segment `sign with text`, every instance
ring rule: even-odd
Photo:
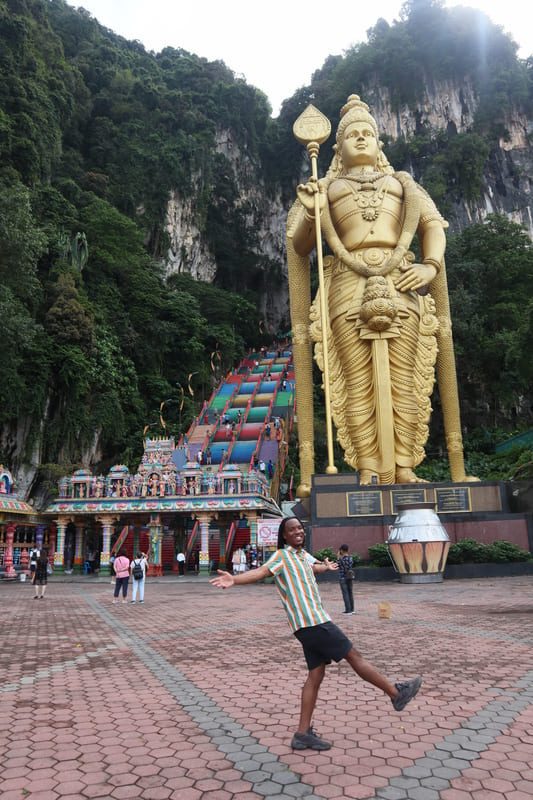
[[[435,488],[435,494],[437,506],[437,513],[467,512],[471,511],[471,500],[469,487],[443,488]]]
[[[414,503],[426,502],[426,490],[423,488],[412,488],[414,489],[396,490],[392,490],[391,494],[392,500],[392,509],[393,513],[397,513],[398,509],[398,505]]]
[[[382,491],[373,490],[364,491],[352,492],[347,493],[347,516],[378,516],[383,514],[382,503]]]
[[[281,520],[279,519],[259,519],[257,523],[257,544],[262,547],[267,546],[277,546],[278,532]]]

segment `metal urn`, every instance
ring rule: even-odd
[[[389,553],[395,569],[399,574],[401,583],[417,583],[442,582],[444,570],[450,544],[450,539],[435,510],[434,503],[421,502],[398,505],[398,513],[394,523],[390,528],[387,543]]]

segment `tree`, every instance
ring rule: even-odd
[[[508,408],[522,408],[524,414],[531,416],[531,408],[528,403],[525,408],[521,398],[531,396],[533,373],[530,359],[526,357],[528,345],[533,341],[532,316],[533,304],[533,247],[525,229],[502,216],[490,215],[484,223],[473,225],[451,241],[447,251],[447,259],[455,343],[458,354],[458,372],[461,391],[469,396],[472,403],[482,400],[489,405],[495,419],[502,403]]]

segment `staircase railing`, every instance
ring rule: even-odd
[[[231,554],[237,528],[237,524],[235,520],[231,524],[227,535],[224,547],[224,561],[228,567],[228,558]],[[222,559],[222,553],[221,555],[221,561]]]
[[[188,565],[192,552],[197,540],[200,528],[198,519],[194,524],[193,528],[189,536],[187,543],[185,557],[186,555],[186,564]]]
[[[117,538],[117,539],[111,549],[110,554],[111,555],[115,554],[119,552],[127,538],[130,529],[127,524],[122,530]]]

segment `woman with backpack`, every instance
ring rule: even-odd
[[[139,593],[139,603],[144,603],[144,592],[146,573],[147,575],[148,558],[146,554],[142,552],[138,552],[136,558],[130,563],[130,570],[133,582],[132,587],[132,597],[131,604],[135,604],[138,590]]]

